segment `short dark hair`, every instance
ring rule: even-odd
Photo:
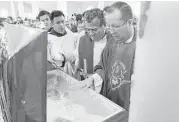
[[[77,14],[76,19],[76,21],[81,21],[82,19],[82,15],[81,14]]]
[[[107,13],[109,13],[116,9],[120,10],[120,11],[122,15],[122,20],[126,22],[127,21],[130,19],[134,18],[133,17],[132,9],[131,9],[130,5],[126,4],[128,3],[122,2],[115,2],[115,3],[111,5],[107,11]]]
[[[105,25],[105,20],[104,16],[103,11],[97,8],[96,8],[86,11],[84,17],[85,17],[85,21],[89,22],[88,23],[92,22],[93,19],[98,18],[100,21],[100,26]]]
[[[41,11],[40,11],[37,17],[37,18],[39,21],[41,16],[48,15],[50,18],[50,13],[47,11],[43,10]]]
[[[55,10],[51,12],[50,16],[51,22],[55,17],[64,16],[65,17],[64,13],[62,11],[58,10]]]

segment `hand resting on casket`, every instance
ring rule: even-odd
[[[83,89],[92,88],[93,85],[94,87],[94,78],[92,76],[86,79],[71,86],[70,85],[70,89],[75,90]]]
[[[66,60],[67,60],[72,63],[75,63],[76,59],[76,56],[72,54],[70,56],[69,54],[66,58]]]

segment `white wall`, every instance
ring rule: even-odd
[[[179,122],[179,61],[179,54],[176,52],[179,52],[179,38],[178,33],[179,23],[179,2],[152,2],[149,11],[147,12],[148,18],[146,25],[144,36],[142,39],[138,39],[137,42],[136,54],[135,61],[134,80],[132,84],[131,97],[130,116],[129,122]]]
[[[16,11],[16,16],[19,16],[19,14],[23,16],[28,16],[30,13],[33,17],[41,10],[46,10],[50,12],[54,10],[60,9],[61,6],[59,5],[57,1],[24,1],[22,2],[24,6],[24,11],[21,11],[17,12],[17,10]],[[71,14],[74,13],[78,13],[82,14],[88,7],[98,7],[98,1],[66,1],[67,9],[65,13],[69,16],[73,15]],[[6,8],[4,9],[8,10],[8,15],[12,16],[11,8],[10,6],[10,2],[7,1],[3,2],[1,0],[0,4],[0,8]],[[134,13],[138,13],[135,11],[138,11],[140,2],[136,2],[128,1],[128,2],[131,6],[133,9]],[[110,5],[115,2],[113,1],[104,1],[104,6]],[[16,8],[17,9],[17,5],[15,5],[19,2],[17,1],[14,2],[15,6],[15,10]],[[32,4],[37,4],[36,6]]]
[[[7,17],[9,14],[11,17],[12,14],[10,10],[11,9],[10,2],[6,1],[0,1],[0,17]]]

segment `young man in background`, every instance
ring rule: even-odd
[[[44,23],[45,27],[43,28],[49,32],[51,32],[52,28],[50,17],[50,13],[48,11],[42,10],[44,11],[40,11],[37,18],[38,18],[39,21]]]
[[[76,37],[65,25],[65,16],[62,11],[55,10],[54,12],[53,10],[50,17],[53,27],[52,31],[49,33],[57,37],[57,39],[51,42],[50,53],[52,61],[58,65],[59,67],[63,68],[64,71],[70,75],[73,75],[74,73],[74,63],[76,59],[75,55],[76,43]]]

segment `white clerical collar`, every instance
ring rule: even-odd
[[[128,39],[125,43],[129,43],[132,42],[134,35],[132,37]]]
[[[129,43],[133,41],[134,34],[135,32],[133,33],[133,35],[131,36],[131,38],[128,39],[125,43]],[[135,31],[135,30],[134,30]]]

